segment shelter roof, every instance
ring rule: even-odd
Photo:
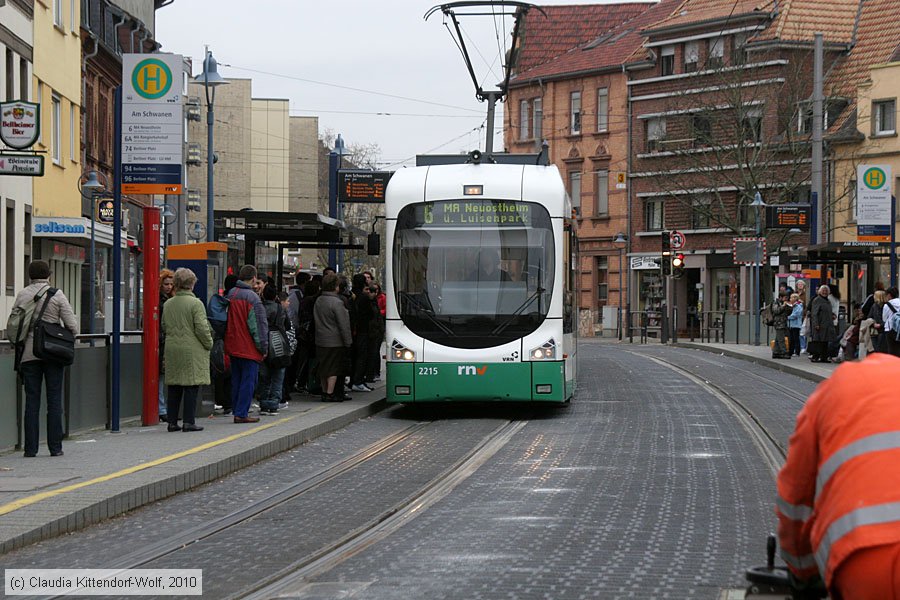
[[[359,235],[364,236],[366,232],[354,228],[350,228],[342,221],[313,213],[242,210],[215,210],[216,235],[242,235],[260,241],[327,243],[341,243],[343,234]]]

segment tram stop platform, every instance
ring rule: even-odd
[[[279,453],[342,428],[385,407],[384,382],[379,382],[372,393],[353,393],[353,400],[341,403],[322,403],[316,395],[292,394],[289,406],[270,416],[261,416],[258,424],[235,424],[231,415],[216,414],[196,420],[205,429],[200,432],[168,432],[165,424],[143,427],[139,423],[123,424],[119,433],[102,430],[82,432],[63,441],[64,457],[50,457],[43,439],[36,458],[24,458],[21,449],[0,454],[0,554],[88,526],[215,480]]]

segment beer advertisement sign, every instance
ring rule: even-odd
[[[40,104],[20,101],[10,102],[0,103],[0,140],[9,147],[18,150],[30,148],[37,140],[40,134]]]

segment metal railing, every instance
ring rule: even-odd
[[[109,429],[111,420],[111,350],[112,334],[86,334],[77,336],[74,367],[65,369],[63,392],[64,436],[68,436],[74,432],[104,427]],[[15,390],[14,394],[4,394],[0,404],[0,450],[22,447],[23,440],[24,392],[20,381],[13,369],[14,355],[11,343],[0,340],[0,389]],[[123,420],[139,418],[142,410],[143,358],[141,339],[143,331],[122,331],[121,336],[121,399],[120,414]],[[41,438],[46,439],[45,419],[40,417]],[[42,414],[46,409],[45,403],[42,407]]]

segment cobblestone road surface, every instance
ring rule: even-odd
[[[798,399],[811,391],[813,384],[775,371],[718,356],[700,357],[692,350],[582,342],[578,398],[570,407],[540,413],[503,449],[450,495],[387,539],[285,596],[294,598],[445,599],[718,598],[722,589],[742,587],[742,569],[763,559],[765,536],[773,527],[774,480],[745,431],[727,407],[686,378],[640,354],[644,352],[676,362],[754,406],[786,437],[800,404]],[[5,567],[103,567],[117,557],[242,506],[410,424],[431,412],[400,410],[374,417],[225,479],[97,527],[3,556]],[[175,555],[151,566],[203,568],[208,598],[221,597],[273,568],[297,558],[296,552],[326,541],[349,516],[367,514],[394,495],[390,489],[420,485],[441,466],[416,459],[416,444],[410,444],[387,467],[396,473],[395,481],[375,481],[386,469],[359,472],[356,480],[337,497],[334,490],[255,519],[237,532],[177,561]],[[421,450],[456,439],[463,445],[513,411],[468,408],[437,412],[443,422],[419,439]],[[764,385],[766,378],[786,389]]]

